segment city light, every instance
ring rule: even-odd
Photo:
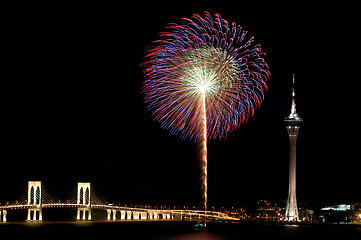
[[[342,204],[340,205],[333,206],[322,208],[321,209],[321,210],[326,211],[347,211],[351,209],[351,206],[350,205]]]

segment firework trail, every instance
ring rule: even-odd
[[[160,32],[160,40],[154,41],[155,46],[146,57],[144,74],[146,79],[143,86],[147,108],[152,111],[153,118],[160,122],[162,128],[167,129],[173,134],[178,134],[183,139],[187,138],[195,142],[200,142],[202,146],[203,178],[203,187],[204,209],[207,210],[207,139],[225,139],[228,133],[234,131],[251,117],[256,109],[260,107],[264,97],[263,92],[267,90],[266,82],[270,75],[260,45],[253,45],[254,37],[246,38],[247,32],[235,23],[230,24],[217,13],[214,18],[206,11],[204,17],[194,14],[190,19],[182,18],[185,23],[181,25],[172,23],[167,27],[168,32]]]

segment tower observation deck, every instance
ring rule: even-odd
[[[298,115],[296,111],[295,94],[295,76],[293,73],[292,99],[291,112],[288,117],[284,120],[286,124],[286,127],[288,132],[290,143],[290,153],[289,176],[289,190],[287,203],[285,217],[287,221],[299,221],[299,217],[297,204],[296,193],[296,143],[299,129],[303,121]]]

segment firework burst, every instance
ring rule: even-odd
[[[145,95],[145,100],[155,119],[160,122],[162,128],[168,129],[172,134],[179,134],[182,139],[188,138],[196,142],[201,142],[203,146],[204,178],[204,186],[205,208],[206,210],[207,180],[207,139],[219,139],[226,138],[227,134],[235,130],[252,116],[255,110],[260,107],[264,97],[263,93],[267,88],[266,81],[270,74],[259,44],[254,46],[254,37],[246,38],[247,32],[235,23],[230,24],[217,13],[214,18],[206,11],[204,17],[196,14],[189,19],[184,18],[185,23],[181,25],[173,23],[167,27],[168,31],[160,33],[160,39],[154,42],[155,46],[146,57],[144,74],[146,79],[143,86],[143,91]]]

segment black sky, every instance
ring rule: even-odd
[[[286,200],[288,192],[288,176],[289,146],[287,133],[283,120],[290,113],[292,73],[296,74],[296,95],[297,111],[304,121],[298,137],[297,150],[297,196],[299,201],[322,206],[327,204],[361,202],[361,194],[359,188],[361,167],[359,157],[359,66],[360,46],[357,40],[358,26],[355,5],[327,3],[327,5],[318,5],[300,1],[284,4],[265,3],[249,1],[234,1],[209,3],[205,1],[137,1],[115,5],[78,5],[4,6],[5,20],[2,35],[2,116],[0,172],[0,202],[13,199],[26,185],[28,180],[40,180],[55,195],[62,198],[75,188],[77,181],[89,181],[109,201],[120,203],[156,203],[197,204],[200,199],[200,173],[196,145],[171,135],[152,120],[151,113],[146,110],[141,92],[143,79],[141,63],[151,44],[170,22],[180,22],[180,18],[207,11],[212,14],[219,13],[230,22],[236,22],[249,32],[262,47],[272,75],[268,82],[269,87],[263,105],[248,122],[222,142],[209,142],[208,152],[209,204],[244,205],[260,199]]]

